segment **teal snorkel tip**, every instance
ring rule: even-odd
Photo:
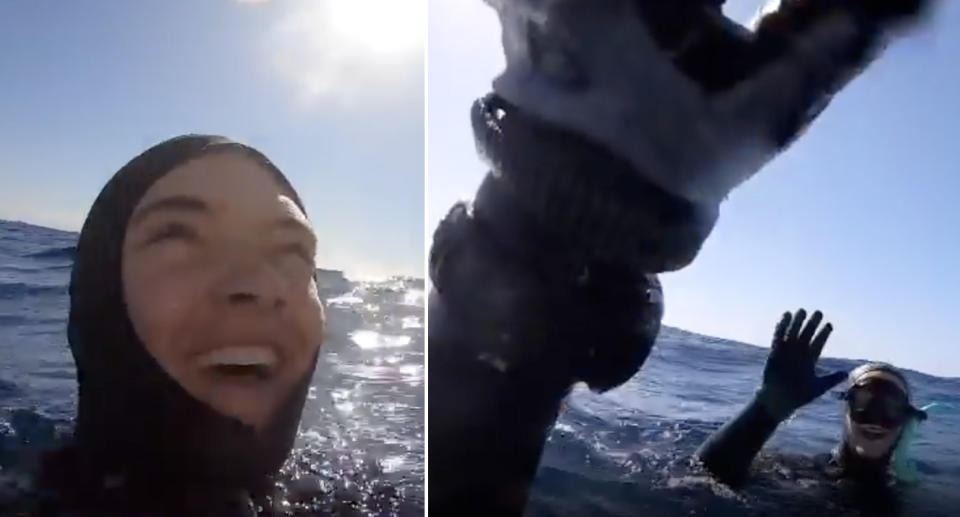
[[[909,449],[916,436],[920,421],[924,421],[932,414],[952,407],[947,404],[933,402],[916,411],[906,423],[892,458],[892,469],[898,481],[908,484],[918,483],[919,477],[915,462],[909,458]]]
[[[934,413],[947,409],[952,409],[951,404],[934,402],[919,409],[927,413],[934,412]]]

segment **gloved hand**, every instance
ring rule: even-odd
[[[584,135],[630,161],[640,175],[672,193],[694,202],[717,203],[792,141],[842,87],[872,59],[893,27],[913,19],[934,0],[780,0],[779,7],[762,18],[753,34],[723,16],[718,0],[486,0],[500,15],[507,69],[494,83],[494,90],[508,101],[538,117]]]
[[[832,325],[828,323],[818,332],[816,331],[822,320],[822,312],[815,311],[804,327],[806,312],[801,308],[795,315],[785,313],[776,328],[769,357],[764,370],[762,385],[757,394],[757,400],[770,415],[780,421],[785,420],[796,410],[819,397],[846,379],[849,372],[835,372],[825,376],[816,376],[815,366],[832,331]]]
[[[720,0],[484,0],[499,12],[507,69],[493,82],[497,99],[483,99],[474,110],[474,125],[480,151],[493,163],[493,179],[484,186],[502,204],[512,204],[574,254],[648,273],[680,269],[692,261],[713,227],[721,200],[792,142],[848,81],[860,73],[886,43],[894,28],[915,20],[934,0],[780,0],[779,8],[764,15],[753,32],[722,16]]]

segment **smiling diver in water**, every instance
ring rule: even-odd
[[[805,325],[806,313],[801,309],[794,314],[786,313],[776,328],[769,357],[764,370],[761,387],[752,401],[734,418],[709,437],[697,453],[706,468],[721,481],[734,486],[742,485],[746,481],[754,458],[779,425],[797,410],[846,380],[847,385],[842,397],[846,402],[841,443],[827,459],[824,470],[829,476],[853,479],[864,484],[885,486],[895,479],[912,480],[907,452],[916,424],[927,419],[927,413],[911,404],[910,388],[905,376],[894,367],[880,363],[867,363],[849,373],[839,372],[819,377],[815,374],[815,366],[832,331],[829,323],[818,329],[823,317],[821,312],[815,311]]]
[[[37,484],[46,501],[34,514],[67,511],[103,515],[252,515],[257,505],[267,506],[273,478],[291,450],[322,339],[324,316],[314,277],[315,237],[298,196],[277,167],[255,149],[216,136],[188,135],[162,142],[132,160],[107,183],[91,209],[79,237],[70,286],[69,342],[76,364],[79,393],[73,443],[47,457]]]

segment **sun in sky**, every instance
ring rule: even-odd
[[[425,24],[425,1],[367,0],[327,0],[314,6],[313,9],[321,12],[328,17],[333,38],[347,46],[376,55],[391,56],[423,51]]]
[[[394,88],[421,87],[422,70],[410,63],[423,59],[426,27],[426,0],[313,0],[296,5],[277,25],[269,37],[269,45],[278,71],[296,83],[303,101],[332,96],[348,101],[375,88],[382,93],[384,83]]]

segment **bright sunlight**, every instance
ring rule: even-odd
[[[422,72],[420,68],[410,66],[411,61],[423,59],[426,25],[426,0],[311,0],[289,13],[278,25],[272,35],[270,49],[278,71],[298,85],[302,99],[309,103],[321,97],[334,97],[339,101],[351,102],[357,99],[359,92],[376,89],[382,97],[384,83],[390,84],[396,92],[406,88],[422,88]]]

